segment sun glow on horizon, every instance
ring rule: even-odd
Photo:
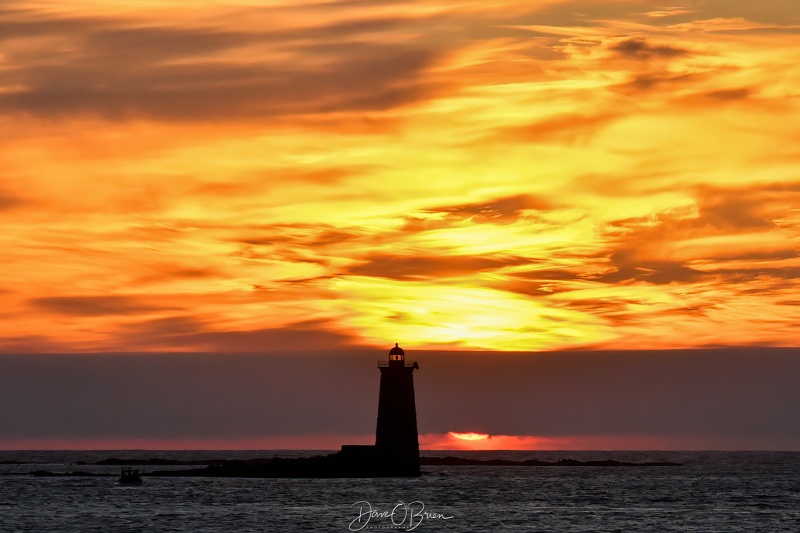
[[[421,434],[419,438],[421,450],[441,451],[498,451],[502,450],[515,451],[586,450],[652,450],[675,449],[697,450],[726,448],[720,441],[703,437],[680,436],[620,435],[562,435],[558,436],[485,434],[481,433],[459,433],[449,432],[445,434]]]
[[[467,433],[459,433],[450,431],[448,434],[450,436],[462,440],[471,441],[484,440],[490,438],[490,435],[481,433],[475,433],[471,432]]]
[[[493,435],[484,433],[470,432],[450,432],[444,435],[423,435],[419,437],[423,449],[460,450],[532,450],[545,449],[549,446],[557,445],[558,440],[531,436]]]

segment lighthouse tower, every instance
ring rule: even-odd
[[[381,375],[375,449],[377,459],[383,475],[396,476],[420,476],[418,433],[417,429],[415,399],[413,379],[413,371],[420,368],[416,362],[410,364],[405,362],[405,353],[397,344],[389,352],[389,361],[379,361],[378,365]]]

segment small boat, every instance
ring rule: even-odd
[[[142,483],[141,475],[139,470],[131,468],[121,468],[121,476],[119,479],[119,483],[124,484],[134,485],[138,485]]]

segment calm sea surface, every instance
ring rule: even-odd
[[[34,477],[26,475],[0,475],[0,531],[203,531],[212,532],[261,531],[510,531],[721,531],[800,532],[800,452],[424,452],[428,455],[456,455],[485,459],[496,458],[557,460],[562,458],[681,462],[681,467],[423,467],[427,474],[415,479],[243,479],[146,477],[142,486],[119,486],[116,477]],[[34,452],[0,452],[0,461],[40,461],[35,465],[0,465],[0,474],[24,473],[39,469],[57,472],[84,471],[118,474],[119,468],[75,464],[111,457],[138,458],[242,458],[307,455],[312,452],[148,451]],[[170,467],[144,467],[149,471]]]

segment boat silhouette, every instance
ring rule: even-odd
[[[128,468],[121,468],[121,475],[119,479],[119,483],[129,485],[140,485],[142,482],[140,471],[138,469]]]

